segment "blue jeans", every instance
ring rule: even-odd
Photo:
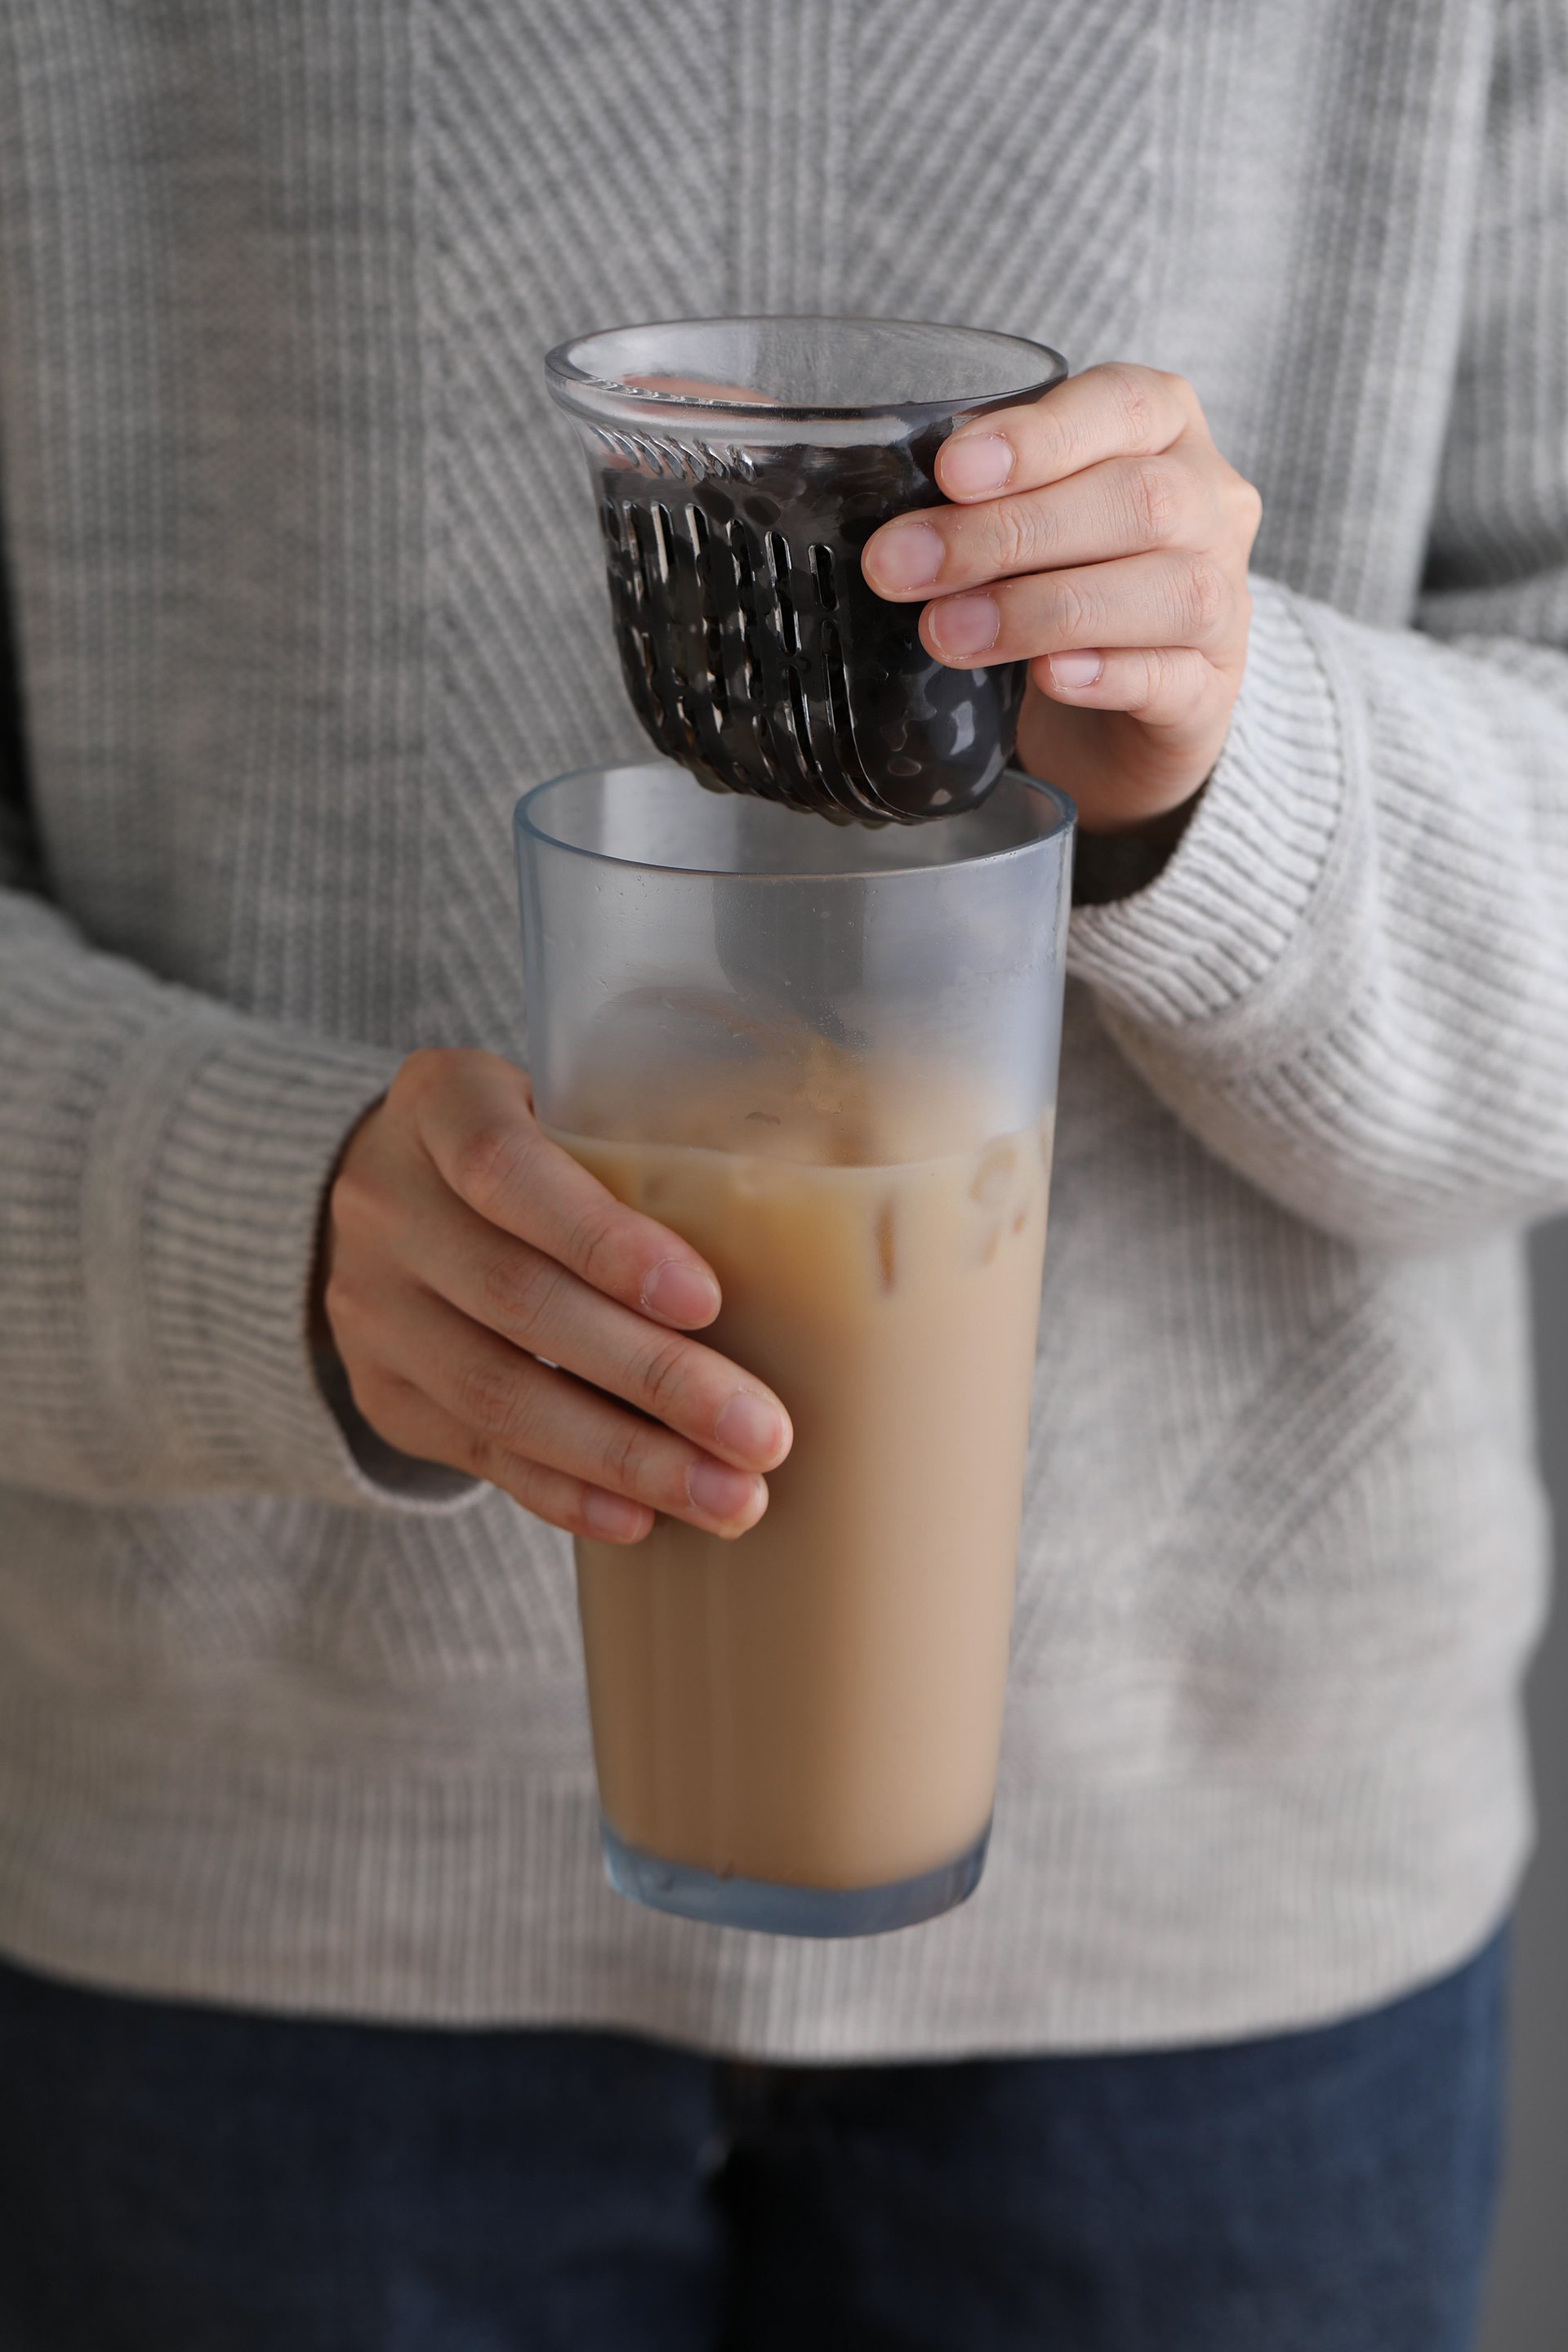
[[[1458,1974],[1387,2007],[1330,2028],[1194,2051],[845,2068],[737,2065],[600,2032],[426,2031],[261,2017],[93,1994],[0,1966],[0,2345],[8,2352],[1460,2352],[1471,2340],[1497,2170],[1506,1946],[1500,1937]]]

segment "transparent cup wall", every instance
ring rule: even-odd
[[[852,1935],[908,1924],[962,1901],[981,1874],[994,1780],[1037,1309],[1068,919],[1072,815],[1063,796],[1009,772],[978,810],[919,830],[836,828],[757,800],[703,793],[681,769],[660,762],[567,775],[530,793],[517,811],[531,1068],[541,1120],[623,1198],[686,1234],[720,1273],[725,1310],[706,1339],[782,1395],[797,1432],[760,1525],[731,1544],[663,1517],[640,1546],[576,1546],[605,1855],[614,1884],[636,1899],[692,1916],[782,1932]]]

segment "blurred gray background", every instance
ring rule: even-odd
[[[1540,1816],[1540,1843],[1517,1918],[1510,2148],[1481,2352],[1568,2352],[1568,1220],[1542,1229],[1532,1239],[1542,1459],[1556,1517],[1559,1589],[1563,1598],[1531,1678],[1530,1705]]]

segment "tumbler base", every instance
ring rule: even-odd
[[[626,1843],[601,1815],[603,1847],[608,1881],[617,1892],[647,1906],[710,1924],[779,1935],[823,1937],[868,1936],[912,1926],[956,1906],[972,1894],[982,1876],[990,1832],[989,1823],[971,1847],[954,1860],[915,1876],[860,1888],[825,1888],[717,1874],[695,1866],[667,1861]]]

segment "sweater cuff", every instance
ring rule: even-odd
[[[374,1436],[344,1392],[335,1412],[313,1363],[309,1302],[321,1213],[334,1164],[356,1122],[385,1090],[401,1057],[395,1053],[213,1015],[154,1031],[130,1057],[94,1123],[84,1210],[84,1255],[92,1342],[111,1409],[145,1458],[189,1487],[285,1493],[344,1505],[375,1503],[423,1511],[452,1509],[481,1490],[459,1474],[400,1455]]]
[[[1115,903],[1075,908],[1069,938],[1068,971],[1093,989],[1106,1009],[1144,1028],[1190,1029],[1270,992],[1289,965],[1290,950],[1335,858],[1344,805],[1345,757],[1337,707],[1324,661],[1295,595],[1272,582],[1253,580],[1254,610],[1246,674],[1224,750],[1182,838],[1162,874],[1145,889]]]

